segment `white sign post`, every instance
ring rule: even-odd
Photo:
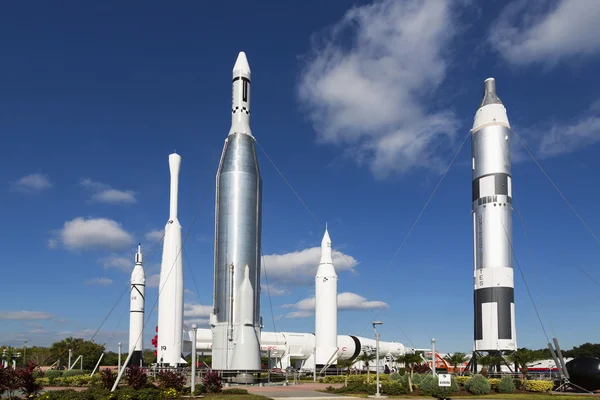
[[[444,400],[448,400],[450,399],[446,399],[446,387],[450,387],[451,385],[451,375],[449,374],[438,374],[438,386],[444,388],[444,393],[443,398]]]

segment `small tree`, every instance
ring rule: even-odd
[[[520,367],[523,374],[524,380],[527,380],[528,374],[528,369],[527,364],[528,364],[539,359],[540,355],[536,352],[525,348],[521,348],[509,355],[509,359],[513,362],[518,369]]]
[[[459,371],[458,370],[458,366],[464,364],[467,360],[467,356],[465,353],[457,352],[458,353],[449,354],[444,357],[444,359],[452,365],[454,369],[454,374],[457,375]]]
[[[370,367],[370,362],[374,360],[376,358],[375,354],[364,352],[357,358],[358,361],[362,361],[364,364],[367,370],[367,382],[370,382],[370,370],[369,365]]]
[[[409,372],[408,375],[408,381],[409,391],[411,392],[413,391],[412,382],[415,364],[417,364],[423,361],[420,351],[416,353],[409,353],[399,357],[397,361],[401,362],[405,364],[405,370]]]

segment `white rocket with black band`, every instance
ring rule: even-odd
[[[130,300],[130,320],[129,343],[129,352],[132,352],[132,356],[130,359],[130,365],[143,366],[143,338],[144,316],[145,294],[145,274],[142,263],[141,245],[138,244],[138,250],[135,256],[135,265],[131,275]]]
[[[489,77],[484,83],[484,96],[475,116],[473,127],[471,131],[472,143],[472,204],[474,243],[474,350],[491,352],[516,350],[513,259],[512,252],[512,193],[510,147],[511,128],[507,116],[506,110],[496,93],[495,80]]]

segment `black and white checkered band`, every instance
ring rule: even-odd
[[[246,113],[248,115],[250,114],[250,110],[245,107],[240,107],[238,106],[232,109],[232,114],[234,114],[238,112]]]

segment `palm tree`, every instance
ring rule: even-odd
[[[347,359],[345,360],[340,360],[338,359],[337,363],[337,367],[341,369],[346,369],[346,374],[349,375],[350,375],[350,369],[354,362],[354,360]]]
[[[518,370],[519,366],[521,369],[523,374],[524,380],[527,380],[528,369],[527,364],[540,359],[540,355],[534,351],[525,348],[521,348],[516,351],[507,357],[513,362],[514,362]]]
[[[405,354],[397,359],[398,362],[402,362],[405,364],[405,368],[408,372],[408,383],[410,392],[413,392],[412,383],[413,373],[414,369],[414,365],[422,362],[423,361],[421,353],[417,352],[418,353],[409,353]]]
[[[375,354],[363,352],[357,359],[358,361],[362,361],[367,369],[367,383],[370,382],[370,371],[369,366],[370,362],[374,360],[376,358]]]
[[[449,354],[444,357],[445,360],[451,364],[454,368],[454,374],[457,375],[459,371],[458,370],[458,366],[464,364],[467,360],[467,356],[465,353],[457,352],[458,353]]]

